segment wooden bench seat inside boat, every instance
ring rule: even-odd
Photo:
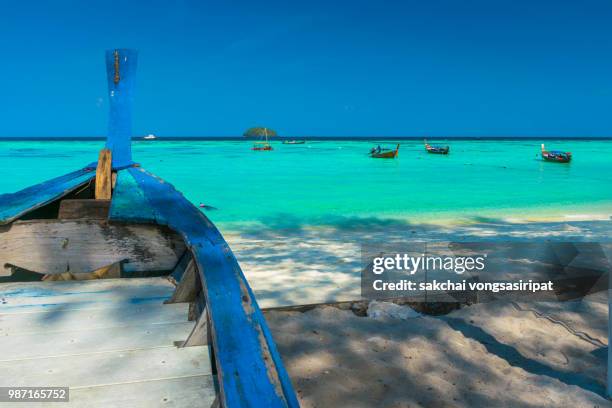
[[[58,217],[60,219],[80,219],[84,218],[91,219],[106,219],[108,216],[111,200],[93,199],[65,199],[60,202]]]

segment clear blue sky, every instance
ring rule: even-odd
[[[166,136],[240,135],[247,127],[259,124],[272,127],[284,135],[372,136],[431,135],[519,135],[612,136],[612,1],[506,0],[300,1],[94,1],[0,1],[0,76],[3,84],[0,96],[0,136],[104,136],[107,114],[104,50],[108,48],[136,48],[140,51],[134,118],[135,135],[150,133]]]

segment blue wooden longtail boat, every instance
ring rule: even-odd
[[[299,407],[298,400],[258,303],[235,257],[221,234],[209,219],[170,184],[144,169],[131,158],[131,110],[137,55],[135,50],[117,49],[105,52],[110,105],[109,128],[105,149],[100,152],[98,161],[70,173],[11,194],[0,195],[0,282],[3,301],[0,305],[0,320],[20,333],[0,338],[0,352],[11,353],[4,361],[16,361],[11,384],[26,383],[35,374],[24,371],[24,361],[40,358],[39,368],[47,364],[61,364],[63,356],[69,356],[68,369],[48,369],[62,374],[53,383],[75,385],[74,398],[93,406],[146,406],[150,398],[152,406],[174,400],[176,406],[196,406],[205,403],[200,397],[185,392],[180,384],[189,384],[205,394],[198,381],[209,381],[215,407]],[[177,344],[183,351],[193,347],[207,347],[209,362],[190,357],[186,373],[160,374],[171,358],[185,359],[188,351],[172,354],[169,330],[187,325],[192,327]],[[189,310],[183,323],[161,321],[148,307],[173,316],[181,302]],[[127,362],[146,352],[157,357],[126,368]],[[93,361],[92,368],[86,370],[78,364],[81,360]],[[156,332],[165,342],[162,347],[151,340]],[[211,375],[192,372],[205,366],[210,367]],[[74,323],[65,319],[73,315],[86,320]],[[136,286],[138,295],[131,295],[124,289]],[[142,277],[156,277],[164,281],[142,281]],[[119,299],[118,307],[112,308],[106,303]],[[16,282],[22,277],[39,282]],[[121,400],[137,390],[142,394]],[[125,335],[126,327],[139,335]],[[141,382],[132,376],[146,376]],[[171,357],[158,357],[162,351]],[[96,383],[91,377],[102,376]]]
[[[449,154],[450,148],[449,146],[445,146],[433,145],[428,144],[426,140],[424,141],[426,150],[428,153],[437,154],[445,154],[443,155]]]

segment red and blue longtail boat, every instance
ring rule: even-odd
[[[565,163],[569,163],[572,158],[572,152],[554,151],[547,151],[544,144],[541,144],[541,156],[543,160],[552,162]]]

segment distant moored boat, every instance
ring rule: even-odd
[[[373,148],[370,152],[370,157],[375,158],[390,158],[392,159],[397,157],[398,155],[399,145],[398,143],[395,150],[387,149]]]
[[[426,139],[425,142],[425,147],[428,153],[437,154],[448,154],[451,147],[447,146],[431,145],[427,143]]]
[[[153,134],[149,134],[145,136],[142,138],[145,140],[154,140],[158,138]]]
[[[264,142],[255,142],[253,148],[252,146],[251,150],[258,151],[269,151],[273,150],[272,146],[266,141]]]
[[[254,144],[251,150],[258,151],[269,151],[273,150],[273,149],[268,140],[268,135],[267,128],[264,128],[264,139],[266,140],[254,142]]]
[[[563,163],[567,163],[571,161],[572,156],[572,152],[553,151],[549,151],[545,150],[545,145],[541,143],[541,155],[543,160],[548,161]]]

